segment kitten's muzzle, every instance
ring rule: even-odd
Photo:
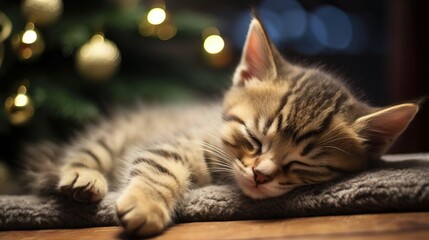
[[[256,184],[256,186],[262,184],[267,183],[273,180],[273,177],[263,174],[262,172],[254,168],[252,168],[252,169],[254,176],[254,180]]]

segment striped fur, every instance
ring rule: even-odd
[[[28,150],[27,158],[27,174],[30,187],[39,193],[49,193],[56,189],[73,199],[82,202],[96,202],[101,200],[108,191],[119,191],[123,193],[117,201],[118,218],[128,233],[143,235],[158,234],[174,221],[174,210],[180,203],[183,194],[191,188],[211,184],[213,180],[237,184],[246,195],[253,198],[267,198],[281,195],[299,186],[324,182],[367,168],[371,161],[383,154],[407,126],[418,110],[416,104],[404,104],[386,108],[373,108],[355,98],[345,86],[332,76],[318,69],[296,66],[283,59],[269,41],[259,21],[254,19],[251,24],[241,61],[233,78],[233,85],[225,95],[223,103],[218,103],[183,106],[141,106],[132,111],[119,111],[111,118],[89,127],[71,143],[64,147],[48,145]]]

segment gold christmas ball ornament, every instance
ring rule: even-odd
[[[26,86],[20,86],[17,91],[17,94],[8,97],[5,102],[5,109],[6,115],[11,123],[14,125],[22,125],[30,120],[34,113],[34,107],[33,103],[31,99],[27,94],[27,90]]]
[[[12,45],[12,49],[20,61],[32,61],[36,59],[43,53],[45,46],[44,41],[39,31],[35,27],[32,22],[28,23],[23,31],[14,35],[11,40]]]
[[[11,32],[12,28],[12,24],[10,20],[4,13],[0,11],[0,43],[5,41],[9,36]]]
[[[34,22],[38,26],[45,26],[53,23],[61,16],[63,9],[63,4],[62,0],[23,0],[21,7],[22,14],[26,17],[28,21]]]
[[[8,38],[10,34],[12,29],[12,25],[11,22],[4,13],[0,11],[0,66],[1,68],[4,56],[4,46],[3,42]]]
[[[121,60],[121,56],[116,44],[109,40],[105,38],[100,34],[96,34],[86,43],[79,49],[76,55],[76,68],[80,75],[87,79],[97,81],[105,80],[109,78],[115,74],[119,68]]]

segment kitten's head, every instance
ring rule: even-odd
[[[323,182],[367,168],[370,160],[380,157],[406,128],[418,110],[418,106],[410,103],[384,108],[373,108],[358,100],[338,81],[332,76],[320,70],[295,66],[283,59],[267,37],[261,23],[256,19],[252,19],[240,63],[233,77],[233,85],[224,98],[224,123],[222,129],[222,141],[228,154],[236,158],[233,165],[234,171],[234,178],[245,194],[253,198],[263,198],[279,196],[298,186]]]

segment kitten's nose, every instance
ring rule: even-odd
[[[273,178],[264,174],[260,171],[254,168],[253,167],[254,180],[256,184],[257,185],[266,183],[272,180],[273,180]]]
[[[275,163],[270,159],[264,159],[264,160],[257,162],[255,166],[253,168],[254,180],[256,184],[257,185],[266,183],[272,181],[277,171],[277,168]]]

